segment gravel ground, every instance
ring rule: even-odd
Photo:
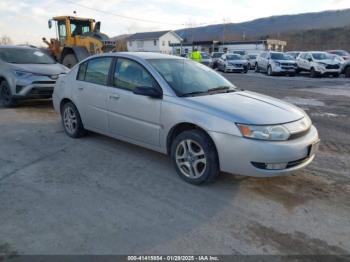
[[[322,142],[318,156],[309,167],[290,176],[259,179],[222,174],[215,184],[199,187],[186,184],[176,175],[167,156],[96,134],[75,141],[64,134],[58,115],[54,112],[50,101],[33,101],[24,103],[15,109],[0,109],[0,253],[13,254],[217,254],[350,254],[350,84],[348,79],[310,79],[303,77],[268,77],[264,75],[251,73],[247,74],[224,74],[227,78],[241,88],[258,92],[280,98],[300,106],[308,112],[319,131]]]

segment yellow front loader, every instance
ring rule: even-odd
[[[54,23],[57,37],[49,41],[43,38],[43,41],[48,45],[50,53],[57,61],[70,68],[72,67],[80,61],[91,55],[107,52],[115,51],[116,46],[116,42],[110,40],[108,36],[100,32],[100,22],[95,23],[94,19],[74,17],[75,16],[58,16],[49,20],[48,23],[49,28],[52,28]]]

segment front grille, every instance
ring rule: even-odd
[[[33,88],[30,93],[30,95],[37,96],[51,96],[53,92],[53,88]]]
[[[328,65],[327,64],[326,69],[339,69],[340,68],[339,65]]]
[[[295,67],[296,65],[292,63],[281,63],[282,67],[283,66]]]
[[[46,85],[44,84],[49,85],[53,85],[57,82],[55,81],[35,81],[31,83],[34,84],[41,84]]]

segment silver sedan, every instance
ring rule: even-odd
[[[311,163],[318,148],[319,141],[318,132],[304,111],[292,105],[277,99],[251,92],[239,90],[222,76],[206,66],[178,57],[152,53],[112,53],[91,57],[77,65],[64,77],[57,81],[53,97],[55,110],[61,114],[64,128],[67,135],[76,138],[86,134],[87,129],[170,155],[177,173],[188,182],[196,184],[211,181],[222,171],[240,175],[262,177],[286,174],[304,167]]]
[[[0,46],[0,102],[7,107],[14,106],[18,100],[32,98],[51,98],[55,83],[59,75],[67,73],[69,69],[62,65],[57,63],[49,56],[38,49],[24,46]]]

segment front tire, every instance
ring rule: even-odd
[[[75,105],[71,102],[66,102],[62,107],[61,113],[62,123],[65,131],[67,135],[73,138],[77,138],[82,137],[86,135],[86,131],[83,126],[80,115]]]
[[[220,172],[219,166],[219,162],[216,149],[214,144],[208,135],[204,131],[198,130],[189,130],[181,133],[174,140],[171,147],[171,158],[177,173],[184,180],[189,183],[198,185],[204,183],[213,182]]]
[[[13,107],[17,105],[17,101],[16,100],[13,96],[9,84],[5,80],[0,83],[0,102],[3,106],[8,108]]]
[[[350,77],[350,66],[347,66],[345,70],[345,77]]]
[[[259,69],[258,63],[256,63],[255,66],[255,72],[258,73],[259,73],[260,70]]]
[[[270,66],[268,66],[267,73],[269,76],[273,76],[273,74],[272,67]]]
[[[65,66],[69,68],[71,68],[78,63],[78,61],[75,55],[73,54],[67,54],[63,59],[62,64]]]
[[[316,70],[313,68],[311,68],[310,73],[311,78],[316,78],[318,76]]]

